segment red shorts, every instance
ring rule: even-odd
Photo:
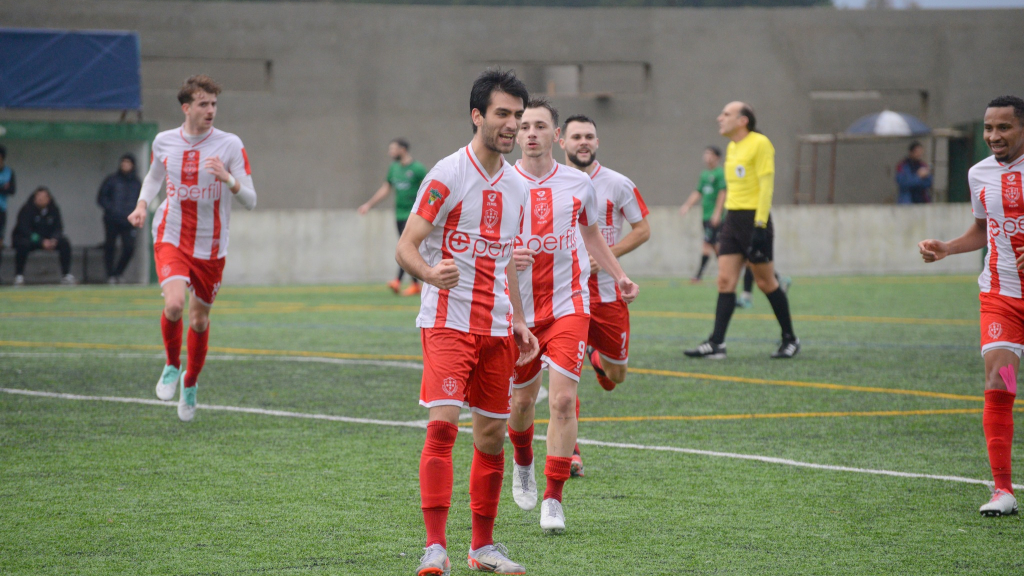
[[[982,355],[993,349],[1009,349],[1019,357],[1024,351],[1024,300],[983,292],[980,296],[980,319]]]
[[[519,352],[511,336],[500,337],[471,334],[447,328],[423,328],[421,332],[424,366],[421,384],[420,404],[425,407],[450,405],[469,408],[473,411],[494,418],[508,418],[511,410],[512,377]]]
[[[630,325],[628,306],[624,301],[618,300],[614,302],[590,304],[591,319],[588,337],[588,344],[599,352],[604,359],[611,363],[625,365],[628,361]]]
[[[184,253],[172,244],[161,242],[154,246],[154,259],[160,286],[171,280],[183,280],[187,282],[194,296],[207,306],[212,306],[221,285],[223,269],[225,264],[225,258],[207,260],[197,259]]]
[[[585,356],[587,333],[591,318],[583,314],[569,314],[542,326],[536,326],[530,330],[538,339],[540,351],[537,357],[528,365],[516,368],[514,387],[521,388],[532,382],[539,374],[544,365],[578,382]]]

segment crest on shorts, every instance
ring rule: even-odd
[[[170,275],[171,271],[171,267],[168,263],[168,265],[164,265],[161,269],[161,271],[162,275],[166,277]]]
[[[735,169],[735,173],[737,177],[741,178],[745,177],[745,167],[742,165],[737,165]]]
[[[990,338],[995,339],[999,338],[1001,336],[1003,329],[1000,323],[994,322],[989,325],[988,330],[988,334]]]
[[[451,377],[447,377],[449,378],[445,378],[442,384],[442,391],[448,395],[453,397],[457,389],[457,380]]]
[[[499,219],[499,214],[497,210],[492,208],[487,210],[484,215],[484,219],[485,223],[488,228],[493,228]]]

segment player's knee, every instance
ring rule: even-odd
[[[511,404],[512,411],[518,413],[526,413],[533,406],[534,401],[529,394],[519,390],[515,390],[512,397]]]
[[[190,317],[190,328],[195,332],[200,333],[204,332],[208,329],[209,325],[209,317],[203,316],[197,314]]]
[[[778,284],[774,277],[764,278],[755,277],[755,281],[758,287],[763,293],[768,294],[773,292],[778,289]]]
[[[1001,369],[1006,368],[1003,366],[999,366],[989,371],[986,377],[985,390],[1009,390],[1010,384],[1001,373]],[[1013,385],[1016,386],[1016,378],[1014,374],[1013,379]]]
[[[173,321],[180,319],[183,313],[184,305],[184,301],[183,297],[180,301],[177,299],[168,299],[165,303],[164,314],[167,319]]]
[[[550,395],[549,406],[552,414],[566,415],[570,414],[575,415],[576,399],[575,393],[567,392],[560,392]]]
[[[617,384],[621,384],[626,379],[627,369],[625,365],[615,365],[608,363],[605,367],[606,376],[612,381]]]

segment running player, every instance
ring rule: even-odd
[[[1018,509],[1011,480],[1011,454],[1014,427],[1013,412],[1021,354],[1024,349],[1024,272],[1024,247],[1024,205],[1021,182],[1024,175],[1024,100],[1014,96],[1003,96],[990,101],[984,115],[983,138],[993,154],[970,168],[968,178],[975,221],[962,236],[947,242],[929,239],[918,244],[925,263],[935,262],[949,255],[971,252],[988,247],[984,268],[979,278],[981,349],[985,365],[985,382],[983,426],[994,484],[991,500],[979,509],[983,517],[1016,514]]]
[[[625,176],[600,164],[596,159],[599,142],[594,121],[585,115],[575,115],[565,120],[560,145],[565,152],[567,165],[589,174],[595,188],[599,227],[614,256],[618,258],[634,250],[650,238],[650,227],[646,217],[649,212],[636,186]],[[591,273],[589,280],[591,320],[588,335],[587,356],[602,387],[610,391],[625,380],[628,360],[630,326],[628,308],[614,279],[599,267],[591,255]],[[584,473],[582,459],[577,445],[574,450],[570,472],[572,477],[582,477]],[[624,220],[630,223],[631,231],[619,240]]]
[[[770,141],[756,130],[756,121],[753,110],[743,102],[731,102],[725,106],[718,118],[720,134],[730,139],[726,154],[725,169],[727,184],[726,215],[719,242],[718,300],[713,334],[695,349],[684,351],[687,357],[722,359],[726,357],[725,337],[729,322],[736,307],[736,288],[744,263],[750,267],[759,288],[766,294],[781,328],[783,341],[771,358],[792,358],[800,351],[800,343],[793,330],[786,292],[781,288],[773,267],[773,229],[770,212],[774,186],[775,164],[774,149]]]
[[[698,283],[702,281],[702,275],[711,256],[717,254],[717,239],[721,224],[721,218],[726,195],[726,183],[724,173],[720,165],[721,157],[721,150],[714,146],[709,146],[705,149],[702,160],[705,166],[700,175],[697,189],[693,191],[687,200],[680,208],[680,215],[684,217],[694,205],[701,201],[703,214],[702,219],[704,233],[702,249],[701,263],[691,282]]]
[[[519,279],[526,320],[540,342],[541,356],[526,366],[517,367],[508,432],[514,448],[513,497],[520,507],[528,511],[536,506],[537,496],[532,447],[535,403],[539,392],[542,363],[549,368],[549,394],[550,422],[547,429],[546,488],[541,508],[540,526],[545,532],[558,533],[565,530],[565,519],[562,507],[562,487],[570,476],[571,460],[577,437],[577,387],[585,356],[589,325],[590,292],[585,281],[590,271],[588,252],[614,280],[625,302],[631,302],[640,290],[623,272],[597,225],[598,213],[594,185],[586,174],[555,162],[551,151],[560,134],[557,110],[545,100],[533,100],[527,105],[518,139],[524,155],[514,168],[529,187],[529,200],[521,234],[517,239],[517,263],[523,270]]]
[[[364,215],[393,191],[395,192],[395,210],[396,224],[399,236],[403,233],[419,188],[427,172],[423,164],[413,159],[409,152],[410,148],[408,141],[398,138],[389,143],[388,153],[392,161],[384,182],[371,198],[358,208],[359,215]],[[413,296],[421,293],[421,285],[415,277],[409,286],[403,292],[400,285],[406,271],[399,266],[396,278],[388,282],[387,286],[396,294],[400,293],[405,296]]]
[[[452,449],[457,436],[459,412],[465,404],[472,412],[475,449],[470,472],[470,507],[472,511],[472,539],[467,560],[471,569],[504,574],[525,574],[524,567],[508,559],[504,547],[492,541],[504,471],[504,430],[510,409],[513,375],[517,362],[531,362],[537,353],[537,341],[525,324],[513,255],[514,240],[522,225],[528,189],[501,155],[512,151],[528,94],[524,84],[510,71],[487,70],[473,84],[470,101],[474,136],[470,144],[438,162],[422,183],[405,230],[398,243],[396,258],[401,266],[426,283],[416,324],[420,327],[424,360],[420,404],[429,409],[427,433],[419,468],[420,493],[427,537],[417,576],[450,573],[445,529],[453,487]]]
[[[160,400],[171,400],[179,386],[178,416],[184,422],[192,421],[196,408],[197,379],[204,365],[209,335],[209,314],[220,287],[228,246],[231,198],[235,197],[250,211],[256,206],[257,197],[253,185],[248,157],[241,141],[236,135],[213,128],[221,86],[208,76],[198,75],[187,79],[177,95],[186,120],[181,127],[159,133],[152,144],[151,168],[144,181],[136,208],[127,218],[139,229],[144,225],[148,207],[166,181],[166,197],[157,210],[153,225],[153,234],[155,266],[165,302],[161,323],[167,363],[155,389]],[[191,291],[188,312],[190,324],[187,341],[188,360],[185,371],[181,371],[182,318],[187,290]]]

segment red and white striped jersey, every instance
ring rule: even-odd
[[[516,171],[529,188],[529,198],[522,231],[516,239],[516,247],[524,247],[537,252],[534,263],[524,271],[518,273],[520,290],[527,326],[542,325],[568,314],[589,314],[589,291],[582,279],[589,277],[589,258],[577,225],[594,225],[597,212],[593,184],[585,173],[555,162],[551,172],[539,178],[530,175],[517,162]]]
[[[634,183],[624,175],[601,165],[595,161],[595,168],[590,176],[596,192],[597,222],[603,236],[609,247],[614,246],[620,237],[624,219],[633,226],[647,216],[649,211],[642,197]],[[606,272],[602,270],[589,276],[589,286],[592,303],[612,302],[621,299],[621,293],[614,279]]]
[[[997,161],[993,155],[971,167],[968,176],[974,217],[987,219],[988,229],[988,250],[985,267],[979,278],[979,286],[982,293],[991,293],[1014,298],[1022,298],[1024,275],[1016,269],[1015,261],[1018,255],[1016,250],[1024,246],[1024,198],[1022,194],[1022,171],[1023,157],[1010,164],[1003,164]]]
[[[252,189],[251,171],[247,155],[241,140],[236,135],[213,128],[206,135],[190,136],[180,127],[157,134],[152,146],[151,176],[147,176],[147,182],[166,180],[166,197],[157,210],[152,227],[154,244],[168,243],[197,259],[218,259],[227,256],[231,199],[233,195],[227,186],[206,170],[205,162],[213,156],[219,156],[225,167],[240,184],[247,194],[239,193],[239,198],[250,210],[255,204],[255,193]]]
[[[505,269],[511,260],[514,241],[522,223],[527,191],[521,179],[515,176],[513,168],[503,160],[503,168],[491,178],[485,173],[469,145],[440,161],[429,171],[419,189],[414,207],[416,214],[434,224],[435,228],[421,243],[420,252],[427,264],[433,266],[443,259],[454,259],[460,273],[458,285],[449,291],[425,283],[421,296],[421,306],[416,325],[422,328],[448,328],[473,334],[496,336],[511,336],[512,310]]]

